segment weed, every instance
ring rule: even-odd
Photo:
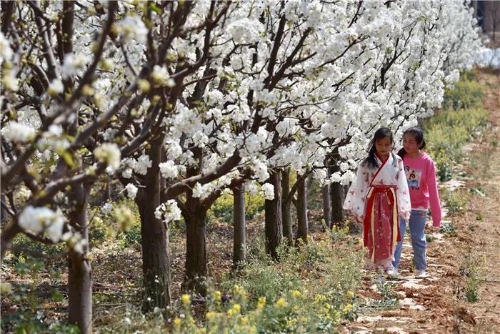
[[[470,248],[467,253],[464,254],[460,268],[460,273],[465,279],[465,299],[469,302],[474,303],[479,301],[479,290],[484,281],[484,270],[485,266],[484,263],[485,259],[477,255]]]
[[[457,214],[463,211],[465,207],[468,202],[470,194],[466,191],[462,189],[452,190],[454,191],[447,190],[443,191],[442,196],[444,202],[448,210],[449,215]]]
[[[447,235],[453,236],[457,235],[457,232],[452,222],[444,222],[441,227],[440,232],[444,234],[449,234]]]

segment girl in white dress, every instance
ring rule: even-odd
[[[394,144],[392,131],[384,127],[376,131],[372,140],[369,155],[359,166],[356,178],[351,185],[344,203],[344,209],[351,212],[357,222],[363,223],[363,239],[364,245],[367,249],[367,265],[368,269],[382,268],[387,274],[394,275],[393,263],[396,244],[401,240],[399,229],[399,216],[408,221],[411,211],[411,205],[408,187],[402,159],[392,152]]]

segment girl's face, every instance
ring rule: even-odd
[[[420,147],[415,138],[415,134],[408,133],[403,136],[403,147],[407,154],[411,155],[409,156],[414,156],[419,154],[420,152]]]
[[[384,159],[388,158],[389,155],[393,147],[393,143],[392,143],[391,139],[386,137],[387,138],[383,138],[376,140],[374,144],[377,155],[381,158]]]

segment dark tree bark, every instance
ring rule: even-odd
[[[139,189],[136,199],[140,214],[141,222],[143,285],[143,304],[142,308],[144,312],[151,312],[156,307],[163,309],[170,305],[171,298],[170,285],[170,262],[168,250],[168,231],[167,226],[162,220],[155,218],[155,210],[160,204],[161,187],[159,165],[163,150],[163,137],[159,136],[151,142],[149,153],[153,165],[148,170],[144,182],[145,187]]]
[[[242,267],[246,261],[246,231],[245,208],[245,200],[244,185],[239,185],[233,188],[233,196],[234,200],[233,217],[234,234],[233,239],[233,268],[238,269]]]
[[[189,193],[186,203],[188,211],[183,213],[186,225],[186,251],[185,274],[183,284],[183,290],[186,291],[198,293],[205,296],[207,291],[206,286],[207,268],[206,233],[207,211],[209,209],[201,205],[198,198],[192,198]]]
[[[265,227],[266,247],[266,251],[273,259],[278,260],[278,246],[282,243],[283,235],[282,216],[281,207],[282,201],[281,182],[280,171],[272,171],[268,182],[274,186],[274,200],[265,200]]]
[[[294,241],[293,230],[293,226],[291,210],[292,197],[288,196],[291,190],[290,187],[290,173],[289,169],[287,169],[282,171],[282,178],[281,182],[283,198],[282,199],[282,208],[283,230],[283,236],[289,246],[293,246]]]
[[[68,323],[78,326],[80,333],[87,334],[92,334],[92,274],[91,263],[86,257],[88,250],[88,245],[83,246],[83,255],[71,249],[68,254]],[[88,200],[90,191],[90,187],[86,187],[83,185],[77,185],[70,194],[70,201],[75,204],[75,209],[69,216],[70,220],[69,222],[72,227],[81,234],[82,240],[88,240]]]
[[[333,182],[330,187],[331,196],[332,210],[332,225],[339,225],[344,221],[345,215],[343,208],[343,204],[345,197],[344,188],[341,184],[337,182]],[[332,168],[332,174],[340,170],[335,162]]]
[[[322,187],[322,193],[323,213],[323,218],[325,226],[330,227],[331,227],[332,217],[332,210],[330,196],[330,183],[326,184]]]
[[[308,231],[307,205],[307,183],[305,178],[301,178],[298,174],[297,179],[298,184],[297,191],[297,199],[296,204],[298,223],[297,236],[297,240],[301,240],[301,242],[305,244],[307,243]]]

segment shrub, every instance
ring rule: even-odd
[[[443,104],[443,108],[456,110],[464,108],[466,109],[471,108],[478,108],[482,105],[483,91],[483,85],[476,81],[470,80],[470,76],[462,76],[463,79],[456,83],[452,89],[447,89],[445,92]]]
[[[216,200],[210,209],[208,213],[208,218],[219,218],[228,223],[232,222],[233,214],[233,195],[230,193],[226,193]],[[265,199],[259,194],[254,195],[247,193],[245,195],[245,216],[248,221],[252,219],[261,212],[264,208]]]
[[[471,109],[469,110],[462,109],[458,110],[439,111],[434,117],[423,122],[423,126],[426,132],[426,137],[429,144],[428,151],[435,161],[438,172],[439,181],[446,181],[452,179],[452,167],[463,160],[464,156],[463,147],[473,139],[476,132],[487,124],[488,120],[488,112],[483,109]]]

